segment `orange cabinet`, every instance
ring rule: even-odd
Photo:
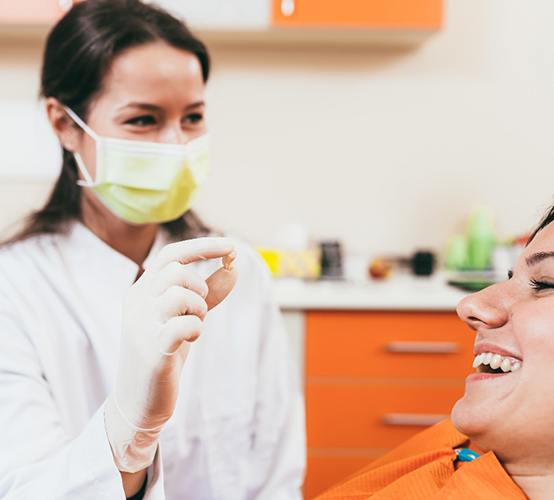
[[[307,430],[309,444],[315,448],[356,449],[388,449],[397,446],[424,428],[447,417],[453,404],[457,401],[463,392],[463,379],[452,383],[436,384],[386,382],[326,383],[309,382],[306,388],[306,408],[309,425]]]
[[[309,500],[336,482],[348,476],[428,426],[448,416],[453,404],[463,395],[465,375],[471,373],[473,334],[454,312],[342,312],[315,311],[306,313],[306,385],[305,389],[308,445],[308,468],[304,494]]]
[[[404,312],[341,313],[321,312],[307,315],[307,341],[306,360],[309,377],[405,377],[409,378],[428,377],[464,377],[468,369],[467,360],[471,355],[473,347],[473,336],[468,328],[455,314]]]
[[[335,0],[272,0],[272,22],[274,26],[285,27],[356,28],[434,30],[439,29],[442,23],[442,0],[343,0],[339,2]]]
[[[51,24],[64,14],[74,3],[70,0],[0,0],[0,23],[10,25],[38,25]]]

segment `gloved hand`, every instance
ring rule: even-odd
[[[197,339],[201,333],[203,321],[209,309],[221,302],[231,291],[236,281],[236,273],[231,269],[234,256],[233,244],[227,238],[201,238],[169,244],[162,249],[152,264],[131,288],[126,299],[123,314],[123,328],[119,364],[114,388],[105,404],[105,427],[117,467],[121,472],[137,472],[148,467],[153,461],[157,447],[159,434],[163,426],[173,413],[179,391],[180,374],[189,350],[190,343]],[[187,264],[197,261],[223,257],[223,266],[205,281]]]

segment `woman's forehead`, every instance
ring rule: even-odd
[[[144,102],[155,102],[169,98],[175,100],[181,96],[186,100],[197,100],[202,98],[204,87],[201,64],[195,55],[186,51],[174,48],[162,43],[153,43],[127,50],[118,56],[114,61],[104,80],[103,94],[119,101],[124,100]]]
[[[533,239],[529,244],[525,250],[523,256],[528,257],[538,252],[554,252],[554,223],[551,223],[538,232]]]

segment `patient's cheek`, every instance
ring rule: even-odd
[[[512,318],[512,328],[521,353],[522,353],[524,363],[528,368],[532,368],[532,372],[543,371],[554,373],[554,293],[553,295],[542,299],[537,299],[530,303],[519,307],[513,311]]]

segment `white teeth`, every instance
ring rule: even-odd
[[[498,354],[495,354],[490,362],[490,366],[492,369],[496,369],[499,368],[502,362],[502,356]]]
[[[473,367],[478,369],[482,365],[489,365],[491,369],[495,370],[500,368],[504,373],[511,372],[515,372],[521,368],[521,362],[510,357],[505,357],[498,354],[489,352],[487,352],[476,355],[473,362]]]
[[[507,372],[511,370],[511,366],[512,364],[510,360],[506,358],[504,358],[500,366],[503,372]]]

